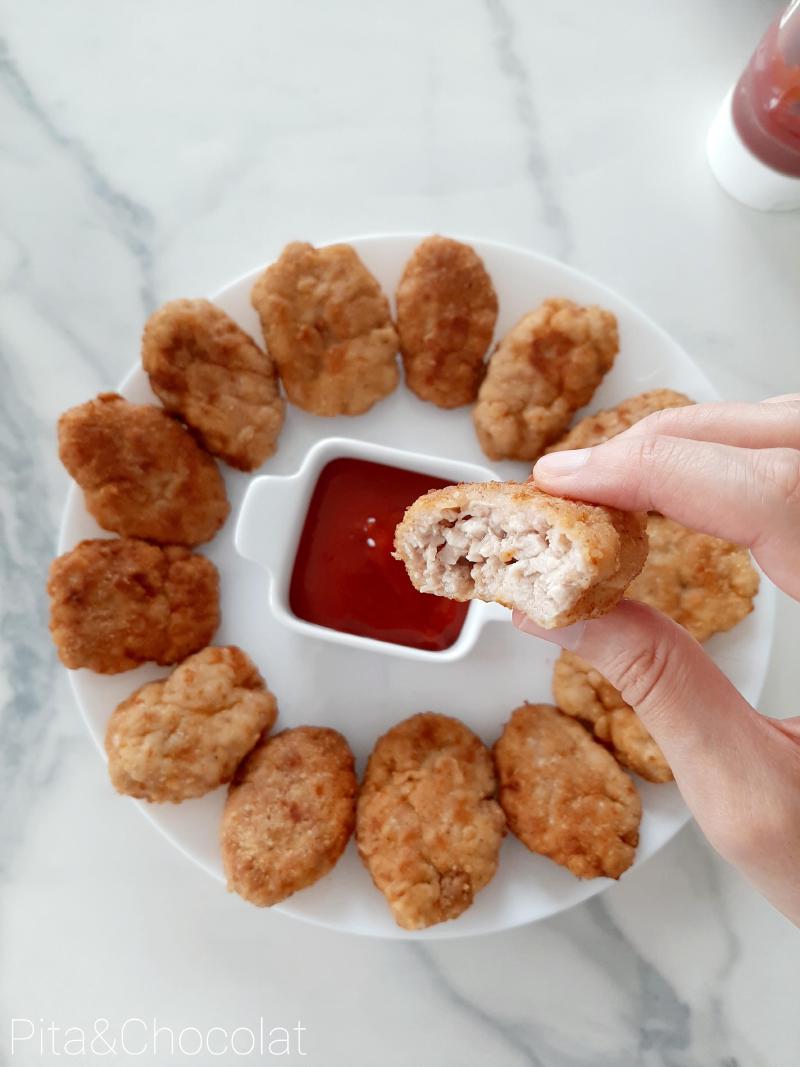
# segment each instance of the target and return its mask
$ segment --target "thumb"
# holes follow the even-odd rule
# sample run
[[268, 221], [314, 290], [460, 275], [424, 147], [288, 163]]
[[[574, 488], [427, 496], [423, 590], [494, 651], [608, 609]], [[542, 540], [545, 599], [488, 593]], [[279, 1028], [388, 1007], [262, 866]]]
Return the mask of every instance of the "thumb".
[[800, 926], [800, 796], [796, 785], [800, 777], [800, 720], [776, 721], [759, 714], [741, 696], [693, 638], [678, 625], [647, 606], [633, 601], [624, 601], [615, 611], [601, 618], [558, 630], [543, 630], [516, 612], [514, 621], [518, 628], [572, 650], [603, 674], [635, 710], [664, 753], [687, 804], [707, 838], [723, 857], [738, 866], [754, 885], [785, 914]]
[[704, 815], [721, 804], [730, 789], [746, 780], [753, 758], [753, 746], [761, 735], [761, 717], [744, 699], [686, 630], [651, 608], [634, 601], [623, 601], [615, 611], [598, 619], [555, 630], [543, 630], [523, 616], [515, 613], [514, 624], [521, 630], [572, 650], [602, 673], [636, 712], [664, 753], [684, 797], [702, 825], [706, 821]]

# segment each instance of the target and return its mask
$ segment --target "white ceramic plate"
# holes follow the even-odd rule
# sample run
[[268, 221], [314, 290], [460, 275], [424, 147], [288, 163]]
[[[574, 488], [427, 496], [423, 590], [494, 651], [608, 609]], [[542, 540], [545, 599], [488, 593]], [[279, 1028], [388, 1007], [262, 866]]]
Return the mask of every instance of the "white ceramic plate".
[[[517, 633], [509, 624], [489, 623], [469, 657], [453, 664], [424, 663], [370, 653], [300, 636], [278, 624], [268, 612], [267, 575], [235, 553], [231, 537], [248, 477], [223, 466], [233, 511], [225, 527], [210, 545], [201, 547], [220, 569], [223, 622], [214, 643], [236, 643], [253, 657], [279, 700], [281, 728], [307, 723], [331, 725], [346, 734], [361, 768], [376, 738], [398, 721], [420, 710], [434, 710], [461, 718], [491, 745], [512, 709], [524, 700], [548, 702], [555, 647]], [[340, 930], [372, 936], [437, 939], [496, 931], [551, 916], [608, 888], [609, 880], [579, 881], [562, 868], [506, 838], [497, 876], [461, 918], [413, 935], [398, 928], [358, 858], [353, 842], [332, 874], [277, 907], [285, 914]], [[698, 400], [717, 398], [709, 382], [681, 348], [643, 313], [600, 283], [559, 263], [526, 250], [466, 238], [483, 258], [499, 295], [498, 337], [547, 296], [561, 296], [610, 308], [619, 319], [621, 350], [614, 368], [596, 394], [590, 410], [606, 407], [638, 392], [660, 386], [681, 390]], [[402, 386], [363, 417], [323, 419], [289, 408], [277, 455], [265, 463], [261, 473], [289, 474], [298, 469], [309, 447], [322, 436], [350, 437], [486, 465], [486, 461], [475, 439], [468, 408], [446, 412], [419, 400]], [[738, 688], [754, 704], [759, 698], [772, 643], [773, 589], [764, 580], [755, 611], [734, 632], [714, 638], [707, 647]], [[222, 876], [217, 834], [225, 793], [222, 788], [207, 797], [178, 805], [139, 805], [144, 814], [182, 852], [221, 882]], [[109, 678], [83, 670], [72, 672], [72, 686], [90, 732], [101, 750], [106, 722], [115, 705], [142, 684], [169, 672], [151, 665]], [[637, 780], [644, 808], [636, 866], [644, 862], [688, 821], [687, 811], [674, 785], [654, 785]], [[365, 236], [350, 241], [389, 295], [394, 293], [404, 263], [422, 235]], [[261, 267], [222, 289], [213, 299], [258, 340], [261, 336], [258, 320], [249, 302], [249, 291]], [[106, 536], [86, 512], [81, 493], [73, 486], [68, 498], [59, 544], [62, 553], [85, 537]], [[155, 400], [138, 362], [119, 389], [131, 401]], [[492, 464], [501, 476], [520, 479], [529, 473], [526, 464]], [[252, 909], [253, 924], [269, 921], [269, 913]]]

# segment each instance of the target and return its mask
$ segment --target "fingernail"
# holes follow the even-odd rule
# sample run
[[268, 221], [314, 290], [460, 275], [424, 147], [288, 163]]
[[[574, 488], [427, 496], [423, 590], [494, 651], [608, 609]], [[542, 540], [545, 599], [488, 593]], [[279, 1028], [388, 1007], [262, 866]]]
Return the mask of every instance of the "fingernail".
[[570, 650], [575, 650], [579, 645], [583, 637], [587, 622], [583, 621], [565, 627], [549, 629], [542, 628], [519, 611], [513, 611], [512, 616], [512, 621], [516, 628], [523, 632]]
[[568, 477], [587, 464], [592, 448], [581, 449], [556, 452], [542, 456], [534, 466], [534, 475], [540, 475], [553, 478]]

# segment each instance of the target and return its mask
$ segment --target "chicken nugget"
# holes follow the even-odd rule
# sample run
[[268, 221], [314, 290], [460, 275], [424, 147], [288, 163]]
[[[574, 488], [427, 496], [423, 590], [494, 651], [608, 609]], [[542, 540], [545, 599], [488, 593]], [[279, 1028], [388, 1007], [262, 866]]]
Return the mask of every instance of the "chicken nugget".
[[563, 434], [576, 411], [588, 403], [604, 376], [611, 368], [619, 348], [617, 324], [614, 314], [595, 306], [581, 307], [566, 299], [548, 299], [536, 310], [525, 315], [500, 342], [492, 355], [473, 413], [474, 426], [482, 449], [491, 460], [512, 459], [534, 462], [549, 444]]
[[378, 889], [385, 895], [398, 926], [414, 931], [457, 917], [471, 905], [476, 894], [489, 883], [497, 869], [500, 845], [505, 832], [505, 818], [495, 798], [495, 776], [490, 753], [480, 739], [462, 723], [453, 718], [431, 712], [414, 715], [395, 726], [378, 740], [368, 762], [359, 797], [356, 833], [359, 852]]
[[210, 452], [242, 471], [253, 471], [275, 452], [284, 417], [284, 403], [280, 395], [277, 373], [271, 358], [221, 309], [206, 300], [181, 299], [167, 303], [150, 317], [145, 327], [142, 344], [142, 363], [153, 389], [168, 411], [184, 421]]
[[250, 658], [236, 646], [206, 648], [182, 662], [168, 678], [144, 685], [115, 709], [108, 723], [105, 740], [110, 778], [117, 792], [149, 801], [176, 803], [205, 794], [230, 780], [242, 759], [274, 724], [278, 705]]
[[608, 746], [615, 757], [621, 764], [653, 783], [663, 783], [673, 780], [671, 769], [659, 746], [650, 735], [632, 707], [625, 702], [620, 693], [596, 670], [569, 650], [563, 650], [555, 665], [553, 676], [553, 696], [560, 709], [567, 714], [580, 720], [591, 730], [595, 738]]
[[602, 876], [617, 878], [632, 865], [639, 838], [641, 803], [633, 781], [603, 747], [578, 723], [550, 705], [525, 704], [515, 710], [493, 749], [499, 782], [499, 797], [511, 830], [529, 850], [547, 856], [581, 879]]
[[612, 408], [603, 410], [582, 419], [554, 444], [545, 449], [545, 453], [596, 446], [616, 436], [651, 414], [664, 409], [693, 405], [693, 401], [683, 394], [666, 388], [661, 388], [639, 394], [624, 401]]
[[85, 540], [51, 564], [48, 587], [51, 604], [50, 631], [62, 663], [70, 669], [86, 668], [102, 674], [115, 674], [129, 670], [149, 661], [168, 666], [208, 645], [219, 624], [219, 577], [213, 562], [180, 546], [159, 547], [139, 540], [125, 538], [109, 540]]
[[631, 584], [626, 595], [659, 610], [687, 629], [701, 643], [714, 634], [731, 629], [750, 613], [759, 587], [759, 576], [752, 563], [747, 549], [724, 540], [692, 530], [662, 515], [654, 513], [648, 517], [647, 530], [650, 547], [648, 559], [641, 573]]
[[533, 483], [491, 483], [462, 484], [428, 492], [408, 508], [395, 534], [396, 557], [404, 561], [411, 583], [420, 591], [463, 601], [474, 599], [493, 601], [520, 611], [543, 627], [551, 628], [602, 615], [613, 608], [642, 567], [647, 553], [644, 515], [557, 498], [537, 489]]
[[256, 906], [271, 906], [316, 882], [335, 867], [354, 829], [357, 784], [352, 753], [344, 737], [333, 729], [305, 726], [284, 731], [260, 742], [241, 765], [230, 786], [221, 824], [222, 857], [229, 889]]
[[130, 403], [117, 394], [107, 393], [63, 413], [58, 424], [59, 452], [63, 465], [84, 491], [86, 506], [102, 528], [126, 536], [168, 544], [194, 545], [210, 540], [223, 524], [230, 510], [225, 486], [216, 464], [181, 424], [160, 407]]
[[484, 359], [494, 331], [498, 308], [497, 297], [490, 277], [477, 253], [469, 245], [437, 235], [429, 237], [418, 245], [406, 265], [397, 290], [397, 327], [407, 386], [419, 397], [443, 408], [453, 408], [474, 402], [484, 373]]
[[290, 403], [320, 416], [360, 415], [394, 390], [400, 380], [396, 356], [398, 343], [387, 300], [378, 283], [350, 245], [340, 244], [316, 249], [308, 243], [295, 242], [286, 246], [279, 259], [262, 274], [253, 287], [251, 300], [260, 317], [267, 346], [276, 363]]

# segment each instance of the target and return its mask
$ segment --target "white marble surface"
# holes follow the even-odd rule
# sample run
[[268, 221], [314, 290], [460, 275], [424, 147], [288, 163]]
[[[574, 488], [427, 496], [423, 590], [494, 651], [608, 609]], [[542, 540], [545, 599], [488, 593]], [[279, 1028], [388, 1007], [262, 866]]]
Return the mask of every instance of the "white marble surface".
[[[67, 483], [54, 455], [53, 422], [62, 408], [116, 383], [134, 359], [143, 317], [166, 297], [205, 293], [270, 256], [291, 236], [321, 239], [377, 230], [434, 229], [513, 241], [562, 258], [620, 289], [675, 334], [727, 397], [754, 398], [798, 388], [800, 215], [764, 216], [739, 207], [716, 189], [703, 157], [704, 129], [776, 5], [752, 0], [486, 1], [405, 0], [400, 4], [186, 0], [2, 2], [0, 59], [0, 522], [2, 581], [0, 768], [0, 1060], [29, 1064], [54, 1061], [27, 1045], [9, 1059], [12, 1017], [79, 1026], [140, 1016], [171, 1027], [304, 1026], [302, 1050], [282, 1058], [319, 1064], [736, 1067], [794, 1067], [800, 1058], [800, 936], [717, 859], [692, 828], [605, 896], [549, 922], [504, 935], [427, 946], [361, 941], [304, 926], [237, 902], [168, 847], [126, 801], [114, 799], [47, 641], [43, 580]], [[777, 712], [798, 699], [797, 609], [783, 601], [764, 710]], [[177, 1055], [162, 1054], [90, 1062], [244, 1062]]]

